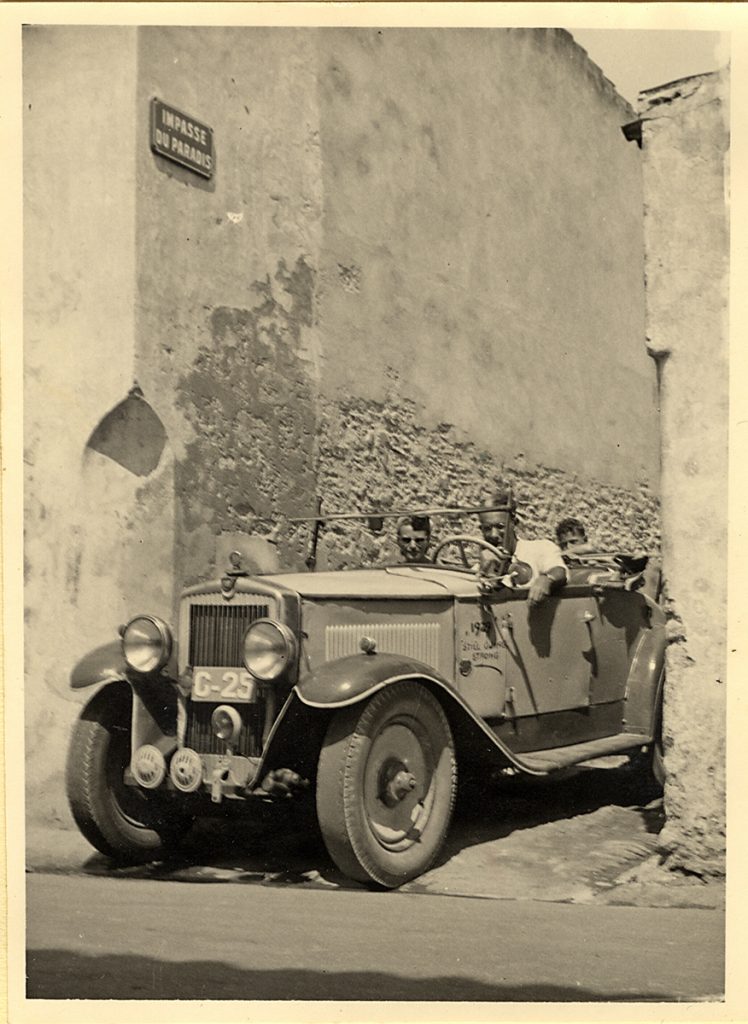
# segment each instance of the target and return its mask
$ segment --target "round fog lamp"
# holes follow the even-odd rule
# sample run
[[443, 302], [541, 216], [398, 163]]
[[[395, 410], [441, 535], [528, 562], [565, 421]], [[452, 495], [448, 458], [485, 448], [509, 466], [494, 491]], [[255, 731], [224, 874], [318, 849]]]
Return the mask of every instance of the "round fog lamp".
[[168, 626], [161, 620], [153, 616], [139, 616], [132, 619], [122, 630], [122, 647], [126, 662], [133, 669], [142, 673], [158, 672], [168, 662], [172, 648], [172, 637]]
[[218, 739], [228, 742], [235, 742], [240, 734], [242, 726], [241, 718], [237, 710], [233, 707], [226, 705], [221, 705], [213, 711], [211, 718], [211, 724], [214, 733]]
[[143, 745], [135, 751], [130, 766], [132, 774], [139, 785], [147, 789], [154, 789], [161, 785], [166, 775], [166, 763], [163, 755], [154, 745]]
[[271, 681], [279, 677], [285, 670], [295, 655], [295, 639], [293, 633], [284, 625], [269, 619], [259, 619], [250, 625], [244, 637], [243, 648], [244, 663], [250, 674], [263, 681]]
[[176, 788], [185, 793], [193, 792], [201, 785], [203, 774], [203, 765], [199, 754], [191, 748], [182, 748], [175, 753], [171, 760], [170, 767], [170, 778]]

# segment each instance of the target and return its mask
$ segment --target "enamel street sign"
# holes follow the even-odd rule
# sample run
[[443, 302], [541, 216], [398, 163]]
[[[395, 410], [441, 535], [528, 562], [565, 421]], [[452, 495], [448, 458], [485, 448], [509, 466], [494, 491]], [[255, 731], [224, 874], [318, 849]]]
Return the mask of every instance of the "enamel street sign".
[[151, 101], [151, 150], [207, 178], [212, 178], [215, 161], [214, 157], [213, 130], [206, 125], [153, 97]]

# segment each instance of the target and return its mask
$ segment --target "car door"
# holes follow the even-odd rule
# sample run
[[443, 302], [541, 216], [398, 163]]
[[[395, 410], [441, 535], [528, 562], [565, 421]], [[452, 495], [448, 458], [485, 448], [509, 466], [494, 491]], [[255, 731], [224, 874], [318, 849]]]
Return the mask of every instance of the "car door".
[[474, 712], [489, 721], [504, 719], [507, 690], [506, 668], [507, 664], [507, 650], [489, 601], [471, 598], [457, 601], [455, 607], [455, 686]]
[[534, 607], [526, 600], [526, 591], [522, 591], [513, 599], [502, 603], [496, 608], [500, 632], [507, 648], [507, 684], [513, 691], [510, 696], [515, 716], [540, 715], [587, 706], [590, 700], [591, 682], [594, 669], [594, 652], [590, 627], [596, 613], [594, 600], [590, 594], [577, 596], [553, 595]]
[[591, 684], [590, 705], [595, 706], [621, 702], [625, 697], [630, 666], [643, 630], [649, 629], [650, 623], [648, 607], [645, 598], [639, 593], [625, 591], [618, 583], [602, 584], [589, 588], [594, 602], [593, 617], [588, 621], [594, 656], [593, 666], [594, 672]]

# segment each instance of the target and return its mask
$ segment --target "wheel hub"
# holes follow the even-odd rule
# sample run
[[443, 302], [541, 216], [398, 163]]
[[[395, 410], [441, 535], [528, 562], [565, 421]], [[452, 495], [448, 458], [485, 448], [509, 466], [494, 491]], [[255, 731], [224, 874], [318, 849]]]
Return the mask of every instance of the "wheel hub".
[[368, 829], [381, 847], [390, 852], [403, 852], [418, 843], [428, 822], [433, 795], [431, 782], [434, 769], [430, 745], [426, 734], [415, 717], [409, 714], [393, 715], [377, 733], [368, 752], [368, 777], [365, 783], [364, 808]]
[[384, 803], [389, 807], [394, 807], [416, 788], [417, 782], [416, 777], [403, 764], [390, 769], [385, 774], [385, 780], [381, 795]]

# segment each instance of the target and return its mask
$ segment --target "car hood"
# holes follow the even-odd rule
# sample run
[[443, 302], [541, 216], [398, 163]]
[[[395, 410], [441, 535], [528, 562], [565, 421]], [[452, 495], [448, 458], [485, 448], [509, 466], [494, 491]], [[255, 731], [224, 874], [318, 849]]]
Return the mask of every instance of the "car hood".
[[295, 591], [304, 598], [331, 598], [335, 597], [358, 598], [436, 598], [450, 596], [472, 596], [478, 593], [475, 575], [442, 569], [432, 566], [397, 566], [388, 568], [306, 573], [278, 573], [261, 576], [264, 583], [275, 584]]

